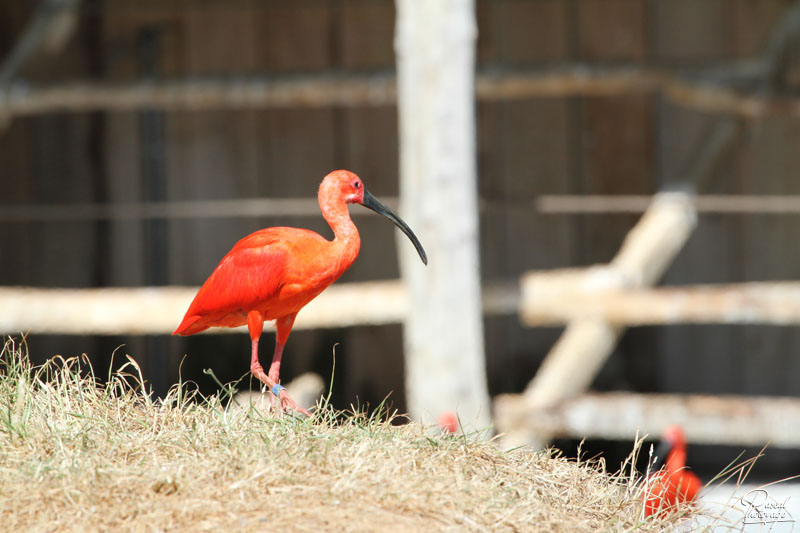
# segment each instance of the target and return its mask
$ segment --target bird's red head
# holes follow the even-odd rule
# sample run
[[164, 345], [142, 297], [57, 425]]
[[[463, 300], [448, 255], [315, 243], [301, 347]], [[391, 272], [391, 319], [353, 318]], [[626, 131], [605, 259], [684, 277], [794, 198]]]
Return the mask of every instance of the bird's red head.
[[686, 439], [682, 429], [679, 425], [674, 424], [669, 426], [664, 430], [662, 435], [662, 439], [667, 442], [673, 447], [684, 447], [686, 444]]
[[337, 170], [328, 174], [323, 180], [320, 186], [320, 204], [324, 214], [326, 201], [322, 199], [334, 199], [346, 203], [356, 203], [368, 208], [389, 219], [402, 230], [415, 246], [423, 263], [427, 264], [426, 254], [420, 242], [407, 224], [389, 208], [373, 196], [365, 189], [361, 180], [356, 174], [346, 170]]
[[364, 188], [361, 180], [355, 173], [345, 170], [337, 170], [328, 174], [323, 180], [320, 186], [320, 192], [324, 191], [328, 194], [339, 198], [346, 203], [363, 203], [364, 193]]
[[685, 436], [680, 426], [676, 425], [670, 425], [663, 431], [661, 441], [655, 451], [656, 460], [653, 465], [655, 471], [666, 465], [669, 470], [671, 464], [673, 468], [682, 468], [685, 464], [687, 449]]

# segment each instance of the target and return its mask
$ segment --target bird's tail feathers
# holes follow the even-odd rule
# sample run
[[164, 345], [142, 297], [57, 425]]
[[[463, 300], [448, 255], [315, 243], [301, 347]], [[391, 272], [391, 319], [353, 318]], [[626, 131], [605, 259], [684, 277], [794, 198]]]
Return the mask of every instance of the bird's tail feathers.
[[208, 328], [208, 326], [198, 322], [201, 317], [197, 315], [187, 315], [173, 333], [173, 335], [180, 335], [185, 336], [200, 332]]

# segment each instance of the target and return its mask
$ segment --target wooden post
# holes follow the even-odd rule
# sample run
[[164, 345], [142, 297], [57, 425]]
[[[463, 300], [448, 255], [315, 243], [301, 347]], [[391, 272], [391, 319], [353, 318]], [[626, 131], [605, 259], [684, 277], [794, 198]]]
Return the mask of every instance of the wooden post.
[[400, 190], [403, 216], [419, 236], [428, 252], [429, 262], [427, 268], [421, 265], [415, 251], [404, 241], [400, 247], [402, 273], [409, 285], [411, 309], [405, 326], [406, 384], [410, 415], [424, 423], [433, 423], [444, 411], [456, 411], [465, 429], [481, 429], [489, 426], [490, 408], [486, 382], [480, 296], [474, 105], [474, 83], [476, 27], [474, 2], [470, 0], [398, 0], [395, 48], [397, 56], [400, 145]]
[[41, 52], [45, 52], [51, 55], [60, 50], [71, 36], [77, 24], [77, 12], [80, 3], [76, 0], [42, 0], [34, 12], [25, 29], [12, 48], [0, 65], [0, 103], [0, 126], [0, 130], [5, 129], [14, 115], [5, 104], [7, 97], [8, 87], [22, 68]]
[[5, 84], [15, 78], [21, 68], [40, 52], [45, 52], [52, 55], [61, 49], [74, 31], [76, 25], [79, 2], [75, 0], [42, 0], [32, 16], [24, 31], [0, 66], [0, 84]]

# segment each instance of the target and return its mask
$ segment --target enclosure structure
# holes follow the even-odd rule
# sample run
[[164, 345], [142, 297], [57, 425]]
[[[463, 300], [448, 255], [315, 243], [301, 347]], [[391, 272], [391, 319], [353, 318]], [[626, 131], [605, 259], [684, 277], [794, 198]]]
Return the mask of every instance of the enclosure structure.
[[[290, 5], [272, 1], [196, 2], [97, 0], [0, 5], [4, 54], [2, 113], [5, 125], [0, 142], [4, 194], [0, 214], [0, 284], [42, 287], [140, 287], [199, 284], [237, 238], [264, 225], [286, 224], [325, 231], [310, 193], [325, 172], [343, 166], [359, 173], [377, 197], [397, 196], [399, 156], [393, 43], [396, 6], [391, 2], [309, 0]], [[516, 310], [519, 281], [527, 271], [610, 263], [655, 193], [693, 183], [698, 223], [663, 274], [663, 286], [797, 279], [798, 257], [792, 241], [797, 229], [798, 159], [798, 104], [790, 92], [796, 85], [796, 6], [781, 2], [640, 0], [499, 0], [477, 2], [476, 148], [481, 277], [492, 311], [483, 320], [489, 394], [522, 392], [561, 333], [557, 327], [531, 328], [520, 325]], [[795, 327], [729, 324], [712, 326], [643, 326], [626, 332], [590, 384], [593, 390], [798, 396], [798, 334]], [[399, 405], [405, 407], [401, 329], [385, 325], [294, 334], [286, 368], [289, 374], [315, 366], [326, 374], [333, 343], [344, 340], [337, 373], [342, 401], [367, 398], [375, 402], [392, 390]], [[157, 387], [165, 387], [175, 375], [183, 352], [202, 353], [196, 369], [213, 366], [231, 380], [245, 368], [246, 340], [224, 335], [189, 341], [122, 334], [93, 338], [38, 336], [31, 325], [33, 354], [90, 352], [104, 358], [121, 342], [142, 361]], [[365, 249], [344, 282], [398, 279], [392, 229], [365, 216], [358, 219]]]

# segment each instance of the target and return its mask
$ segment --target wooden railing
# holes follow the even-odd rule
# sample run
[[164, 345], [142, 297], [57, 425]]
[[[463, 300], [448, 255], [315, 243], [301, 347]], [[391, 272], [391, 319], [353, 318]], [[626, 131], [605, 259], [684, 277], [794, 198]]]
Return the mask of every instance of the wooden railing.
[[529, 272], [522, 277], [519, 311], [522, 322], [529, 326], [567, 325], [565, 330], [523, 393], [502, 395], [494, 403], [495, 425], [509, 447], [523, 445], [542, 447], [554, 437], [630, 438], [635, 432], [657, 434], [668, 424], [680, 423], [694, 443], [763, 444], [770, 441], [775, 446], [800, 447], [800, 431], [785, 422], [800, 414], [800, 398], [789, 398], [616, 393], [600, 394], [588, 392], [589, 387], [627, 326], [695, 323], [800, 325], [800, 282], [791, 281], [651, 288], [687, 240], [696, 222], [696, 202], [689, 194], [657, 195], [637, 225], [629, 232], [618, 255], [607, 265], [547, 272]]
[[[630, 232], [616, 257], [607, 265], [524, 273], [519, 285], [487, 285], [482, 292], [483, 314], [518, 314], [523, 324], [530, 327], [567, 325], [562, 338], [556, 343], [524, 393], [498, 396], [494, 403], [494, 423], [507, 445], [527, 444], [541, 446], [554, 437], [569, 436], [577, 437], [628, 438], [637, 431], [656, 433], [668, 423], [682, 423], [693, 442], [751, 444], [770, 442], [775, 446], [800, 447], [800, 432], [781, 420], [793, 420], [800, 416], [800, 399], [735, 396], [712, 396], [617, 393], [589, 393], [590, 385], [626, 327], [694, 323], [800, 325], [800, 281], [758, 282], [718, 285], [652, 287], [688, 238], [696, 222], [695, 203], [689, 194], [669, 193], [656, 196], [638, 224]], [[168, 334], [173, 331], [198, 288], [194, 287], [51, 289], [24, 287], [4, 287], [0, 289], [0, 334], [28, 333], [84, 335], [103, 334]], [[299, 313], [295, 328], [319, 328], [402, 323], [411, 311], [406, 287], [398, 280], [334, 284]], [[224, 333], [238, 330], [218, 328], [210, 332]]]

